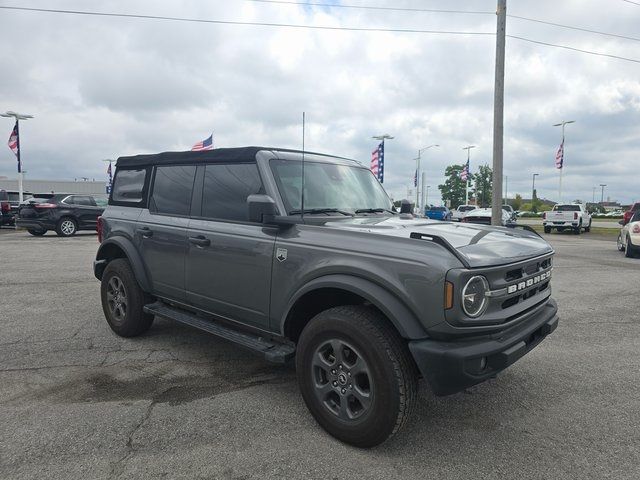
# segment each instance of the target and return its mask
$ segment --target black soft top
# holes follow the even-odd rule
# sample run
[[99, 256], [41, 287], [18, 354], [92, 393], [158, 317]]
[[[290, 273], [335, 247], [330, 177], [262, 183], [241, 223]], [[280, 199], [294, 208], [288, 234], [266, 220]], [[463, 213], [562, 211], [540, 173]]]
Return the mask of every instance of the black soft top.
[[[302, 151], [288, 149], [251, 146], [250, 147], [222, 148], [205, 151], [196, 151], [166, 152], [154, 154], [144, 154], [140, 155], [119, 157], [116, 163], [116, 167], [141, 167], [157, 165], [202, 162], [241, 162], [254, 161], [258, 152], [263, 151], [270, 151], [277, 155], [277, 152], [296, 153], [302, 154]], [[305, 155], [314, 155], [331, 158], [338, 158], [342, 160], [352, 160], [319, 153], [305, 151]]]

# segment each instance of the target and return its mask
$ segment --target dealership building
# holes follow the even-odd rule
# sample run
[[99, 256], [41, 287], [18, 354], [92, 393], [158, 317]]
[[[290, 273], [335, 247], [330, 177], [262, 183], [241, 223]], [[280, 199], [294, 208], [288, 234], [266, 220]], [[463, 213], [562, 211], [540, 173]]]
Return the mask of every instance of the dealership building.
[[[25, 192], [34, 193], [52, 193], [95, 194], [106, 194], [106, 183], [103, 181], [91, 181], [82, 179], [76, 180], [54, 180], [32, 179], [24, 179], [23, 186]], [[5, 177], [0, 177], [0, 190], [14, 191], [18, 191], [18, 179], [9, 179]]]

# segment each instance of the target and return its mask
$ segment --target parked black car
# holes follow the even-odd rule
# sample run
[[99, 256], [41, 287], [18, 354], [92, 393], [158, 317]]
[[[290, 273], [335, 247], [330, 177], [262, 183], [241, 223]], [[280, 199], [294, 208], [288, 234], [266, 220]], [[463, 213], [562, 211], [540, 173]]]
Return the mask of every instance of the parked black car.
[[34, 194], [32, 198], [20, 205], [16, 225], [26, 229], [34, 236], [42, 236], [49, 230], [55, 230], [59, 236], [72, 236], [79, 230], [96, 230], [98, 216], [102, 214], [106, 206], [107, 199], [96, 195], [80, 194], [61, 194]]
[[[19, 206], [19, 192], [17, 191], [0, 190], [0, 225], [13, 225], [15, 221], [15, 217], [17, 214]], [[33, 195], [29, 192], [23, 192], [23, 201], [28, 199]]]

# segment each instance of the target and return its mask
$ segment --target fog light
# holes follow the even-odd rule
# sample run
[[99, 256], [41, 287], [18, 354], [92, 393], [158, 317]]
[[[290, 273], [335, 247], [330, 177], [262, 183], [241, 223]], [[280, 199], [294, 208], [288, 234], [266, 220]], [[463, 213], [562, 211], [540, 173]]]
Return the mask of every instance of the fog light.
[[480, 360], [480, 364], [479, 366], [481, 371], [485, 369], [487, 365], [487, 357], [482, 357]]

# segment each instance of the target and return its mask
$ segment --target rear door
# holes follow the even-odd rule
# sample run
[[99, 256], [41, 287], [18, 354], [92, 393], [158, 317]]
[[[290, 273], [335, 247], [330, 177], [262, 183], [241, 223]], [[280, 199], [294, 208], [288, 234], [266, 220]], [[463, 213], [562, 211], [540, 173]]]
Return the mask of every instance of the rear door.
[[77, 220], [79, 229], [95, 229], [97, 224], [97, 217], [102, 213], [102, 209], [98, 208], [95, 201], [91, 195], [74, 195], [64, 200], [64, 203], [74, 205], [74, 213]]
[[201, 167], [198, 183], [202, 193], [196, 196], [200, 209], [191, 219], [188, 231], [188, 250], [186, 266], [186, 282], [188, 303], [211, 313], [267, 329], [268, 324], [272, 263], [277, 229], [248, 221], [247, 197], [252, 194], [263, 193], [264, 189], [255, 161], [246, 163], [212, 164]]
[[187, 250], [187, 233], [196, 168], [194, 165], [169, 165], [155, 167], [150, 190], [148, 209], [144, 209], [138, 218], [135, 236], [135, 241], [142, 256], [149, 275], [154, 294], [179, 301], [184, 301], [185, 276], [185, 258]]

